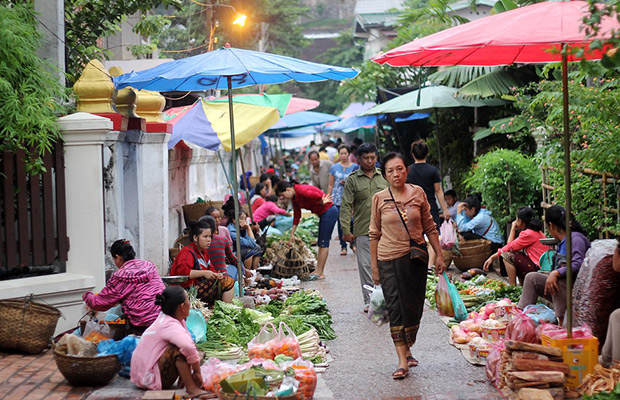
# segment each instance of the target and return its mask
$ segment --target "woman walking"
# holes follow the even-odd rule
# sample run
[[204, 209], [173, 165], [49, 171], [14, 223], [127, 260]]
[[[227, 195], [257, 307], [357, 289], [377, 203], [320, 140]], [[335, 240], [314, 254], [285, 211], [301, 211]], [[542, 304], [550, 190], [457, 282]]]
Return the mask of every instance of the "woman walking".
[[[543, 253], [547, 250], [547, 246], [543, 245], [539, 240], [546, 238], [542, 232], [543, 224], [536, 216], [535, 211], [529, 207], [523, 207], [518, 210], [515, 221], [513, 221], [506, 246], [503, 247], [489, 257], [484, 264], [483, 269], [487, 272], [496, 258], [501, 257], [504, 262], [510, 285], [515, 286], [519, 277], [519, 282], [522, 286], [526, 275], [530, 272], [535, 272], [540, 269], [539, 260]], [[518, 229], [520, 232], [518, 237], [515, 237]]]
[[[358, 169], [359, 165], [350, 161], [349, 159], [350, 153], [349, 147], [343, 144], [338, 147], [338, 152], [339, 162], [333, 165], [330, 169], [330, 173], [329, 184], [327, 193], [331, 193], [334, 205], [338, 210], [339, 213], [343, 191], [346, 179], [350, 174]], [[341, 248], [341, 255], [345, 256], [347, 253], [347, 243], [343, 239], [343, 232], [340, 221], [338, 219], [338, 232]], [[351, 248], [355, 253], [355, 246], [351, 243]]]
[[390, 322], [390, 332], [398, 357], [398, 368], [392, 375], [393, 379], [402, 379], [408, 376], [410, 367], [418, 366], [418, 361], [411, 355], [411, 348], [415, 343], [423, 311], [426, 285], [428, 256], [424, 235], [426, 235], [437, 256], [435, 265], [437, 275], [446, 269], [441, 250], [436, 225], [430, 212], [430, 207], [423, 189], [421, 187], [405, 183], [408, 171], [404, 157], [398, 153], [389, 153], [383, 158], [382, 174], [389, 183], [389, 187], [373, 195], [369, 233], [370, 241], [372, 278], [375, 284], [381, 284], [385, 298]]

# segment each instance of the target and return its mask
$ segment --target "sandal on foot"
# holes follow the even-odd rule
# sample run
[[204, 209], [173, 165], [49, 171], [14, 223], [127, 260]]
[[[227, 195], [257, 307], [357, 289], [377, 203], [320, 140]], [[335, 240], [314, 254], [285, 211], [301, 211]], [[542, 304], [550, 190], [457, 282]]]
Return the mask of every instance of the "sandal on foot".
[[347, 254], [347, 249], [342, 249], [340, 253], [341, 256], [346, 256]]
[[408, 376], [409, 372], [403, 368], [399, 368], [392, 374], [392, 378], [395, 380], [398, 380], [406, 378]]
[[417, 360], [412, 356], [407, 356], [406, 359], [408, 366], [409, 367], [415, 367], [419, 365], [418, 360]]

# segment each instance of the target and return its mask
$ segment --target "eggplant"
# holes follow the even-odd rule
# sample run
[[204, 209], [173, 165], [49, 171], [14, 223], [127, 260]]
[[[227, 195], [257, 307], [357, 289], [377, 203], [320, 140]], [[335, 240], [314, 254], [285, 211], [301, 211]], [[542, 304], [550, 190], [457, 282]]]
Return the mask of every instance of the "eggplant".
[[483, 270], [478, 268], [472, 268], [466, 271], [474, 277], [478, 275], [482, 275], [486, 276], [487, 274], [488, 273]]
[[461, 278], [465, 280], [469, 280], [473, 278], [473, 275], [471, 273], [467, 272], [464, 272], [461, 274]]

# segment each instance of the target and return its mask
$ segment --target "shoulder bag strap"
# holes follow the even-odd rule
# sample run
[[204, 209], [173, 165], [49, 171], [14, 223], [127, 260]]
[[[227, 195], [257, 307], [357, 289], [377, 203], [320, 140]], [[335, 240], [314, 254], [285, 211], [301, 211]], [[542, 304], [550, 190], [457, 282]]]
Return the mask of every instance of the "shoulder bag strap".
[[486, 235], [491, 228], [493, 224], [493, 219], [491, 219], [491, 221], [488, 227], [485, 231], [481, 236], [484, 237], [484, 235]]
[[388, 190], [390, 194], [392, 201], [393, 201], [396, 208], [398, 214], [408, 234], [410, 240], [412, 240], [411, 237], [410, 233], [406, 224], [406, 223], [403, 218], [401, 212], [396, 203], [396, 201], [391, 191], [391, 188], [388, 187]]

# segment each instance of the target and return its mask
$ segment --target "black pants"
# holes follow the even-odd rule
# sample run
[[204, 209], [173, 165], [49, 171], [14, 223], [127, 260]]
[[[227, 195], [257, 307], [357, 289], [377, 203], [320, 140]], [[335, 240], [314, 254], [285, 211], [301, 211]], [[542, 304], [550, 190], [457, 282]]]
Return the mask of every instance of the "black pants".
[[391, 336], [395, 346], [405, 345], [409, 348], [415, 343], [423, 311], [424, 305], [427, 275], [427, 265], [419, 260], [411, 261], [409, 253], [396, 259], [387, 261], [378, 260], [380, 279], [389, 315]]

